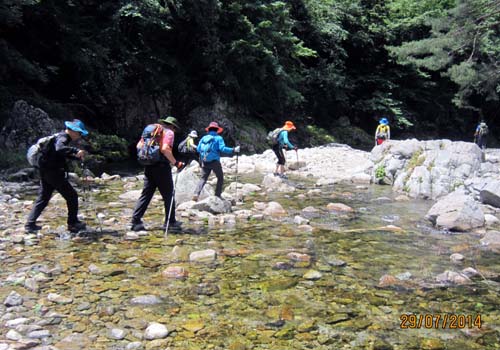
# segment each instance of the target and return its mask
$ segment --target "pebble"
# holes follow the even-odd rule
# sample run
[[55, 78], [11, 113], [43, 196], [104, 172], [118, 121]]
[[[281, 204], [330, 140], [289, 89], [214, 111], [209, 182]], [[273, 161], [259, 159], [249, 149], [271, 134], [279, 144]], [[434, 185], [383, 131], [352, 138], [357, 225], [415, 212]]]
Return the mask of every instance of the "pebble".
[[7, 297], [4, 302], [4, 305], [8, 307], [14, 306], [18, 306], [23, 304], [23, 297], [18, 293], [14, 291], [12, 291]]
[[144, 338], [148, 340], [160, 339], [164, 338], [168, 336], [169, 332], [166, 326], [162, 324], [154, 322], [153, 321], [146, 329], [144, 334]]
[[109, 333], [109, 337], [112, 339], [121, 340], [125, 338], [126, 334], [127, 334], [125, 330], [116, 328], [112, 328]]

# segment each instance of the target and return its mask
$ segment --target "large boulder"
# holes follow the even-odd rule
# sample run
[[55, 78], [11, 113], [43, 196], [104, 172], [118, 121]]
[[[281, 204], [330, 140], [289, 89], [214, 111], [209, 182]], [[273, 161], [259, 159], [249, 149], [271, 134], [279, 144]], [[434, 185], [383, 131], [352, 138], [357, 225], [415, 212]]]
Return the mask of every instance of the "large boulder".
[[[176, 182], [176, 188], [175, 195], [176, 205], [186, 202], [191, 200], [195, 193], [194, 193], [200, 179], [200, 176], [196, 172], [199, 167], [196, 162], [193, 162], [191, 166], [185, 169], [178, 174], [174, 173], [173, 177]], [[214, 194], [212, 186], [207, 183], [203, 188], [200, 194], [199, 199], [204, 199]], [[176, 180], [177, 175], [178, 179]]]
[[500, 207], [500, 181], [494, 181], [487, 183], [485, 187], [480, 191], [480, 199], [482, 203], [491, 205], [495, 207]]
[[202, 211], [206, 211], [213, 214], [228, 213], [231, 211], [231, 203], [228, 201], [220, 198], [216, 196], [211, 196], [198, 202], [192, 206], [192, 209], [196, 209]]
[[52, 134], [64, 128], [62, 121], [51, 119], [47, 113], [40, 109], [30, 105], [26, 101], [20, 100], [15, 103], [10, 115], [0, 133], [0, 147], [4, 149], [19, 151], [25, 151], [31, 144], [35, 143], [38, 138]]
[[453, 231], [466, 231], [475, 228], [484, 226], [484, 214], [478, 203], [474, 201], [471, 197], [459, 191], [456, 191], [444, 197], [431, 207], [426, 216], [426, 218], [432, 222], [437, 227]]

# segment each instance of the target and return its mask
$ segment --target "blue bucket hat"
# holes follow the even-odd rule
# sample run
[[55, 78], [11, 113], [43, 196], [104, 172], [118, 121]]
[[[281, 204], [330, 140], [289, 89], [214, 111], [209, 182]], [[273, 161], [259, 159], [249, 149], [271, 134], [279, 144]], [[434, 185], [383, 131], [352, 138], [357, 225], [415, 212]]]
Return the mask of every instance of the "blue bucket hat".
[[379, 123], [383, 125], [388, 125], [389, 123], [387, 119], [388, 118], [384, 118], [380, 119]]
[[73, 121], [65, 121], [65, 127], [73, 131], [78, 132], [83, 136], [87, 136], [88, 135], [88, 131], [87, 131], [83, 122], [78, 119], [74, 119]]

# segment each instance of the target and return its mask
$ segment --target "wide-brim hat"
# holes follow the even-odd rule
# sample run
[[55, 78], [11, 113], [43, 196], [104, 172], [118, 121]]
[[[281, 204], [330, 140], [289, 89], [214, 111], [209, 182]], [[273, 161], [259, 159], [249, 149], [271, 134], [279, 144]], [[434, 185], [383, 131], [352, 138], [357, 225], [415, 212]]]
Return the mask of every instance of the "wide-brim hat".
[[388, 125], [389, 123], [387, 119], [388, 118], [384, 118], [380, 119], [379, 123], [383, 125]]
[[193, 138], [197, 138], [198, 136], [198, 135], [197, 131], [193, 130], [187, 135]]
[[74, 121], [65, 121], [65, 126], [66, 128], [76, 132], [79, 132], [82, 136], [86, 136], [90, 133], [86, 130], [84, 123], [81, 121], [77, 119], [72, 120]]
[[281, 128], [287, 131], [296, 130], [296, 128], [292, 121], [286, 121], [283, 127]]
[[180, 126], [176, 118], [172, 117], [173, 116], [168, 116], [168, 117], [161, 119], [158, 120], [159, 123], [169, 124], [173, 126], [178, 129], [180, 129]]
[[208, 132], [211, 129], [217, 129], [217, 133], [219, 134], [222, 133], [223, 129], [223, 128], [219, 126], [217, 122], [212, 122], [204, 129]]

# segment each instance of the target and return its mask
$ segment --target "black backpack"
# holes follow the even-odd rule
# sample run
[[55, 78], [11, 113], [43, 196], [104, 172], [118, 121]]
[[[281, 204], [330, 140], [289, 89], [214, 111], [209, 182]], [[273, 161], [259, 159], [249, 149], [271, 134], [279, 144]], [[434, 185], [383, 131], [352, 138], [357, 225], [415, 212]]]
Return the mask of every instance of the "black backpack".
[[54, 144], [55, 141], [58, 134], [55, 134], [38, 139], [36, 143], [29, 147], [27, 154], [27, 159], [30, 165], [36, 168], [39, 168], [43, 162], [44, 158], [45, 157], [50, 146]]

